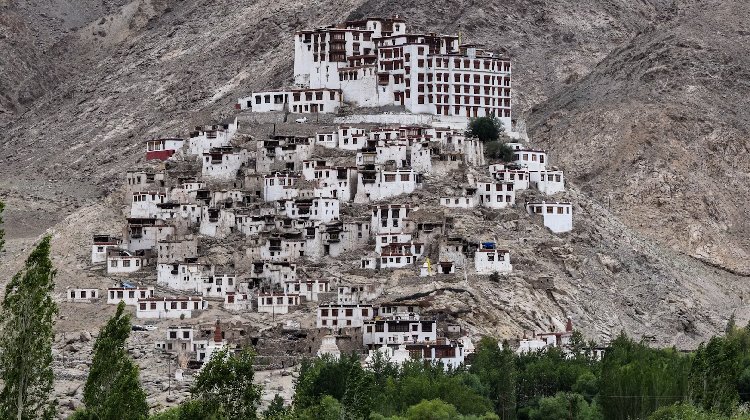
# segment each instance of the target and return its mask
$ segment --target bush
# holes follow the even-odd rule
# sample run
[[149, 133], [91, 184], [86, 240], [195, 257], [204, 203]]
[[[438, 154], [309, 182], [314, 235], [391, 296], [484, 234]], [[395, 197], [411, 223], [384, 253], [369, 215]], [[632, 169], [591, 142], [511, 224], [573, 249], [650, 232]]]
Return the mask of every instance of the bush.
[[489, 275], [489, 280], [496, 283], [499, 283], [500, 279], [500, 276], [498, 272], [496, 271]]
[[496, 159], [500, 160], [504, 162], [509, 162], [513, 161], [513, 157], [514, 153], [513, 149], [507, 144], [503, 142], [499, 141], [491, 141], [486, 143], [485, 144], [485, 157], [491, 159]]
[[493, 116], [488, 117], [482, 117], [476, 118], [470, 121], [468, 129], [468, 134], [475, 137], [479, 138], [480, 141], [485, 142], [496, 141], [500, 135], [500, 134], [504, 132], [502, 124], [498, 119]]

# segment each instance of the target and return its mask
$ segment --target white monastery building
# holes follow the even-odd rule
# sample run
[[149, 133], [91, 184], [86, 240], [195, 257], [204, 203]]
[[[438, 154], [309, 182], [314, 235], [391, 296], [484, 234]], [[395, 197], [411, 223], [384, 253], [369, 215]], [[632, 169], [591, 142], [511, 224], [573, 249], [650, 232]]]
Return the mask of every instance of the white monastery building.
[[294, 80], [297, 88], [279, 91], [258, 92], [239, 100], [238, 108], [257, 112], [286, 111], [301, 113], [314, 112], [336, 112], [338, 103], [345, 102], [361, 107], [402, 106], [410, 113], [469, 118], [493, 115], [499, 118], [509, 131], [511, 124], [511, 64], [508, 59], [483, 49], [480, 45], [460, 44], [459, 36], [430, 33], [408, 33], [405, 21], [397, 16], [392, 18], [371, 18], [349, 21], [339, 25], [299, 31], [295, 34], [294, 65]]

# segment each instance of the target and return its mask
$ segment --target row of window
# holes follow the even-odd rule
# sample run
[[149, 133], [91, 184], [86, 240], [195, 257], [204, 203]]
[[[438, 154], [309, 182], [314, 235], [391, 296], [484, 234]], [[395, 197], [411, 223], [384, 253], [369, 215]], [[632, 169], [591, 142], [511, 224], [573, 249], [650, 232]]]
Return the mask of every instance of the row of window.
[[[188, 310], [188, 304], [190, 303], [185, 301], [181, 302], [170, 301], [172, 302], [165, 302], [169, 304], [169, 309], [175, 310], [179, 309], [184, 310]], [[139, 302], [139, 310], [157, 310], [157, 302]], [[193, 302], [195, 310], [199, 309], [199, 302]], [[165, 306], [166, 309], [166, 303]]]
[[565, 207], [561, 206], [532, 206], [531, 208], [532, 212], [540, 214], [544, 213], [547, 214], [570, 214], [570, 207], [566, 206]]
[[[131, 267], [131, 259], [123, 259], [125, 260], [121, 260], [123, 268], [127, 268]], [[115, 268], [119, 267], [120, 266], [119, 262], [121, 261], [119, 260], [114, 259], [110, 261], [110, 267]], [[134, 266], [139, 268], [140, 264], [140, 260], [141, 259], [138, 258], [134, 259], [135, 263]]]
[[[320, 317], [328, 317], [330, 312], [330, 316], [334, 317], [338, 317], [340, 312], [343, 316], [348, 317], [354, 317], [354, 308], [346, 308], [342, 309], [334, 308], [329, 309], [320, 309]], [[362, 317], [369, 317], [370, 313], [370, 308], [359, 308]]]

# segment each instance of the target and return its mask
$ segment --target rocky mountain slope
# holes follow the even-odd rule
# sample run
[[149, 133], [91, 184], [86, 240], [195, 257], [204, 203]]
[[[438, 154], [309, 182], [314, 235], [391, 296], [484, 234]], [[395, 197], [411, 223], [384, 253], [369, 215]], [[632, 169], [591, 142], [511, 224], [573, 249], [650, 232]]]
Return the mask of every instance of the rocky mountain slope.
[[[552, 312], [579, 314], [588, 332], [658, 333], [660, 342], [692, 345], [720, 329], [746, 286], [748, 241], [748, 203], [740, 198], [748, 189], [747, 85], [747, 32], [741, 29], [749, 8], [739, 0], [710, 3], [685, 1], [537, 1], [481, 2], [348, 0], [341, 2], [155, 0], [80, 2], [0, 2], [0, 52], [10, 59], [0, 62], [0, 122], [4, 129], [0, 152], [0, 197], [8, 203], [6, 218], [11, 250], [2, 258], [9, 259], [24, 243], [72, 213], [89, 211], [121, 183], [124, 170], [143, 157], [143, 140], [155, 136], [186, 133], [191, 126], [230, 116], [235, 98], [257, 88], [281, 86], [291, 80], [291, 33], [296, 29], [341, 21], [350, 16], [401, 14], [423, 31], [461, 32], [464, 39], [506, 49], [514, 61], [515, 117], [528, 119], [532, 140], [549, 149], [574, 186], [575, 199], [581, 210], [576, 234], [560, 242], [551, 236], [536, 248], [519, 246], [518, 256], [541, 274], [547, 271], [564, 280], [559, 295], [545, 290], [533, 299], [506, 285], [505, 296], [475, 293], [478, 326], [494, 332], [518, 330], [514, 318], [525, 310], [524, 320], [545, 319], [534, 307], [560, 305]], [[512, 299], [518, 310], [480, 304], [494, 299]], [[508, 240], [518, 240], [516, 231], [508, 230]], [[688, 256], [700, 257], [718, 268], [707, 265]]]

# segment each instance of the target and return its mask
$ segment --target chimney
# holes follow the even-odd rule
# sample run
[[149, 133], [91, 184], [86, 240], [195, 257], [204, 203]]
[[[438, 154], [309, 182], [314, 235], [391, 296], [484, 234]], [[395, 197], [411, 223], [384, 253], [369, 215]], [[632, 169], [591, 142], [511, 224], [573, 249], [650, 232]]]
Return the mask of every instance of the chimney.
[[215, 328], [214, 333], [214, 342], [219, 343], [223, 341], [221, 328], [220, 321], [217, 319]]
[[565, 331], [568, 332], [572, 332], [573, 330], [573, 323], [571, 317], [568, 317], [567, 320]]

